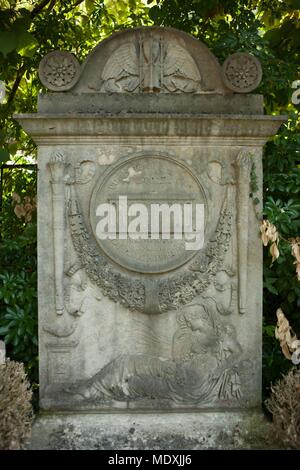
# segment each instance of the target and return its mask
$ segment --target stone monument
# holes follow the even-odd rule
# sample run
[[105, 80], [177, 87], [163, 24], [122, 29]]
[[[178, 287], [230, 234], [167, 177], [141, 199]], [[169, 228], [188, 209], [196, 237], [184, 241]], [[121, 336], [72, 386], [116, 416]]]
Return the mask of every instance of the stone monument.
[[[246, 53], [235, 53], [228, 57], [222, 67], [204, 44], [183, 32], [170, 28], [146, 27], [116, 33], [99, 44], [81, 65], [70, 52], [52, 51], [42, 59], [39, 69], [40, 82], [51, 91], [39, 95], [38, 113], [15, 116], [18, 121], [38, 145], [38, 265], [40, 384], [40, 414], [33, 431], [32, 448], [111, 448], [211, 448], [247, 446], [247, 440], [264, 425], [261, 416], [262, 249], [259, 232], [262, 197], [262, 149], [266, 141], [275, 134], [285, 117], [263, 115], [263, 96], [249, 93], [259, 85], [262, 73], [258, 59]], [[185, 240], [175, 236], [174, 224], [169, 237], [163, 237], [161, 227], [153, 237], [140, 217], [146, 210], [163, 204], [167, 207], [197, 204], [204, 210], [203, 227], [204, 241], [199, 249], [186, 249]], [[117, 220], [114, 233], [99, 237], [100, 207], [114, 207]], [[135, 236], [129, 237], [123, 210], [125, 206], [139, 228]], [[195, 226], [191, 224], [191, 235], [196, 235]]]

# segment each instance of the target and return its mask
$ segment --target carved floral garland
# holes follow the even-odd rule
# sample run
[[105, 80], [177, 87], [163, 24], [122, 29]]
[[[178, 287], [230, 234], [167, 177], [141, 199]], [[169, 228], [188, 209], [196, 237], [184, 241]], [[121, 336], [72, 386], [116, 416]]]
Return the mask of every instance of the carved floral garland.
[[[111, 262], [99, 252], [98, 247], [85, 226], [75, 193], [76, 189], [72, 188], [68, 214], [73, 244], [82, 265], [91, 281], [101, 288], [103, 293], [115, 302], [119, 302], [131, 310], [145, 312], [145, 286], [142, 278], [131, 277], [114, 268]], [[158, 296], [161, 312], [175, 309], [189, 302], [196, 296], [202, 293], [209, 287], [215, 275], [220, 269], [223, 263], [225, 254], [227, 252], [231, 236], [232, 214], [227, 193], [222, 207], [216, 232], [214, 238], [208, 242], [206, 247], [195, 258], [188, 271], [183, 271], [158, 283]]]
[[225, 255], [228, 249], [231, 236], [232, 217], [232, 213], [229, 207], [228, 194], [227, 192], [220, 214], [218, 225], [213, 239], [208, 242], [206, 247], [196, 257], [193, 262], [189, 267], [189, 271], [182, 272], [165, 280], [160, 283], [159, 296], [159, 300], [161, 311], [165, 311], [177, 308], [192, 301], [194, 297], [202, 293], [208, 288], [217, 272], [219, 271], [223, 263]]

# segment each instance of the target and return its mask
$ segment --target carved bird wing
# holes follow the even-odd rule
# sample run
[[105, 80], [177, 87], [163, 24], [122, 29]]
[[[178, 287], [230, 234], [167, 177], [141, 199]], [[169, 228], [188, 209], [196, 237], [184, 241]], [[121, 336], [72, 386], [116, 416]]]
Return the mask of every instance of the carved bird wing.
[[122, 77], [127, 76], [139, 76], [139, 68], [138, 59], [134, 44], [130, 43], [125, 43], [117, 49], [107, 61], [104, 67], [102, 74], [102, 79], [105, 81], [113, 79], [117, 80]]
[[202, 79], [199, 71], [194, 60], [190, 54], [183, 48], [177, 44], [169, 44], [167, 48], [165, 60], [164, 65], [164, 76], [169, 76], [174, 75], [184, 77], [191, 80], [198, 82]]

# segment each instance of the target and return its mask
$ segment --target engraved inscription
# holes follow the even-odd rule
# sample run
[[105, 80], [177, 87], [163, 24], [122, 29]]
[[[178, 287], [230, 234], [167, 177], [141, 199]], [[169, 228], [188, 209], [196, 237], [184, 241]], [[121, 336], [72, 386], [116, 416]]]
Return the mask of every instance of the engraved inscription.
[[179, 204], [182, 209], [185, 203], [192, 203], [194, 208], [197, 203], [205, 205], [205, 213], [208, 209], [203, 188], [193, 174], [183, 165], [167, 157], [152, 155], [150, 156], [135, 157], [118, 165], [96, 186], [91, 200], [90, 215], [91, 224], [95, 237], [101, 248], [113, 261], [130, 270], [142, 273], [160, 273], [172, 270], [186, 263], [196, 252], [191, 250], [186, 250], [184, 237], [180, 240], [174, 238], [171, 233], [171, 238], [166, 240], [162, 239], [161, 233], [157, 235], [160, 238], [156, 240], [150, 237], [150, 217], [148, 223], [148, 233], [143, 235], [149, 239], [139, 239], [133, 240], [128, 237], [125, 241], [118, 236], [116, 240], [99, 240], [96, 229], [98, 220], [96, 213], [99, 204], [110, 203], [115, 205], [117, 212], [117, 221], [119, 217], [118, 204], [119, 196], [126, 195], [128, 208], [133, 203], [141, 203], [146, 206], [151, 216], [151, 204], [166, 204], [170, 207], [174, 204]]

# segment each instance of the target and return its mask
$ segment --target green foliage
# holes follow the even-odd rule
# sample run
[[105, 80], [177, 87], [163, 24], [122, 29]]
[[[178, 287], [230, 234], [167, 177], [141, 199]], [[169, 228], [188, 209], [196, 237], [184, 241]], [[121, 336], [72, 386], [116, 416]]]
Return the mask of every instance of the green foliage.
[[[266, 147], [264, 157], [264, 216], [275, 224], [281, 237], [279, 244], [280, 256], [272, 265], [269, 250], [265, 248], [264, 265], [264, 375], [266, 388], [289, 366], [289, 362], [284, 358], [274, 337], [275, 313], [278, 307], [282, 308], [296, 332], [300, 337], [300, 284], [296, 277], [294, 261], [288, 240], [299, 235], [300, 217], [300, 205], [299, 108], [291, 105], [292, 81], [299, 79], [300, 15], [300, 0], [236, 0], [125, 0], [46, 0], [22, 2], [18, 0], [1, 0], [2, 11], [0, 19], [0, 77], [7, 85], [7, 100], [0, 108], [0, 163], [9, 159], [17, 161], [20, 149], [23, 155], [35, 156], [35, 145], [12, 118], [13, 112], [36, 112], [37, 93], [42, 87], [37, 76], [38, 64], [42, 57], [51, 50], [58, 49], [72, 51], [82, 62], [90, 50], [100, 41], [116, 30], [151, 24], [174, 27], [190, 33], [205, 43], [222, 63], [229, 54], [239, 51], [250, 52], [260, 60], [263, 70], [263, 80], [257, 92], [264, 95], [266, 113], [289, 114], [289, 121]], [[36, 315], [36, 301], [32, 290], [29, 299], [22, 293], [13, 295], [13, 291], [23, 291], [24, 282], [34, 289], [35, 283], [35, 249], [34, 220], [29, 223], [16, 218], [11, 200], [12, 192], [33, 197], [28, 180], [20, 178], [22, 188], [12, 179], [11, 187], [5, 187], [1, 228], [4, 234], [1, 249], [1, 273], [0, 290], [6, 293], [0, 299], [1, 310], [6, 316], [0, 318], [0, 326], [10, 330], [9, 340], [12, 348], [18, 331], [30, 331], [34, 326], [25, 320], [31, 310]], [[254, 167], [251, 173], [251, 190], [254, 204], [258, 202], [255, 194], [257, 187]]]
[[[38, 381], [38, 354], [37, 339], [38, 335], [37, 322], [37, 280], [35, 260], [35, 254], [36, 248], [35, 237], [26, 232], [25, 235], [18, 237], [11, 241], [7, 240], [1, 244], [0, 256], [2, 261], [5, 255], [4, 263], [10, 259], [13, 260], [13, 267], [9, 267], [5, 265], [1, 267], [0, 282], [0, 338], [6, 342], [8, 355], [12, 360], [23, 361], [27, 373], [35, 391]], [[29, 263], [29, 259], [34, 260], [34, 265]]]
[[[0, 214], [0, 230], [2, 237], [0, 241], [0, 338], [5, 341], [8, 355], [11, 359], [24, 362], [26, 371], [32, 383], [36, 384], [38, 380], [37, 320], [37, 283], [36, 250], [36, 217], [34, 213], [30, 222], [26, 222], [15, 215], [14, 210], [15, 205], [12, 200], [12, 194], [16, 193], [20, 195], [25, 194], [27, 198], [36, 194], [36, 171], [12, 168], [6, 176], [3, 182], [4, 195], [2, 203], [2, 210]], [[9, 171], [4, 170], [4, 174]]]
[[[0, 233], [3, 240], [10, 239], [10, 240], [18, 235], [21, 235], [26, 227], [26, 224], [23, 218], [17, 218], [14, 211], [16, 204], [13, 200], [12, 195], [15, 193], [19, 195], [22, 203], [25, 203], [24, 198], [34, 199], [36, 195], [36, 170], [35, 165], [23, 167], [17, 167], [13, 165], [2, 169], [3, 175], [2, 188], [3, 194], [3, 198], [1, 202]], [[36, 212], [34, 212], [32, 221], [36, 222]], [[26, 164], [26, 160], [22, 162]]]
[[[263, 397], [264, 399], [269, 396], [271, 389], [271, 384], [275, 383], [281, 375], [286, 373], [291, 368], [291, 363], [284, 356], [278, 342], [275, 338], [275, 322], [274, 318], [268, 318], [264, 321], [263, 328]], [[276, 309], [277, 305], [274, 301], [273, 307]], [[266, 313], [266, 307], [264, 307], [265, 311]], [[275, 317], [274, 312], [273, 315]]]
[[38, 65], [42, 57], [52, 50], [59, 49], [73, 52], [82, 62], [90, 50], [100, 41], [117, 29], [149, 24], [150, 20], [147, 16], [147, 8], [141, 0], [102, 0], [76, 1], [62, 0], [58, 1], [48, 0], [35, 1], [30, 0], [26, 2], [17, 1], [3, 2], [3, 9], [0, 16], [0, 79], [6, 83], [8, 93], [6, 103], [0, 105], [0, 163], [15, 157], [17, 150], [22, 150], [23, 155], [35, 155], [35, 146], [32, 140], [26, 135], [11, 115], [15, 112], [32, 112], [36, 111], [37, 95], [41, 85], [37, 75]]
[[266, 325], [264, 329], [265, 337], [265, 369], [264, 378], [266, 386], [266, 391], [269, 391], [270, 382], [274, 382], [292, 365], [283, 356], [278, 343], [274, 336], [267, 334], [267, 328], [273, 327], [275, 323], [275, 311], [281, 307], [298, 336], [300, 332], [300, 283], [296, 276], [294, 259], [291, 253], [291, 245], [287, 242], [289, 238], [298, 236], [300, 225], [300, 173], [299, 169], [300, 157], [300, 146], [299, 117], [295, 111], [290, 111], [290, 119], [281, 129], [277, 136], [266, 145], [264, 163], [264, 213], [266, 218], [276, 226], [281, 237], [278, 247], [281, 255], [271, 267], [271, 257], [267, 249], [265, 253], [264, 260], [264, 316]]

